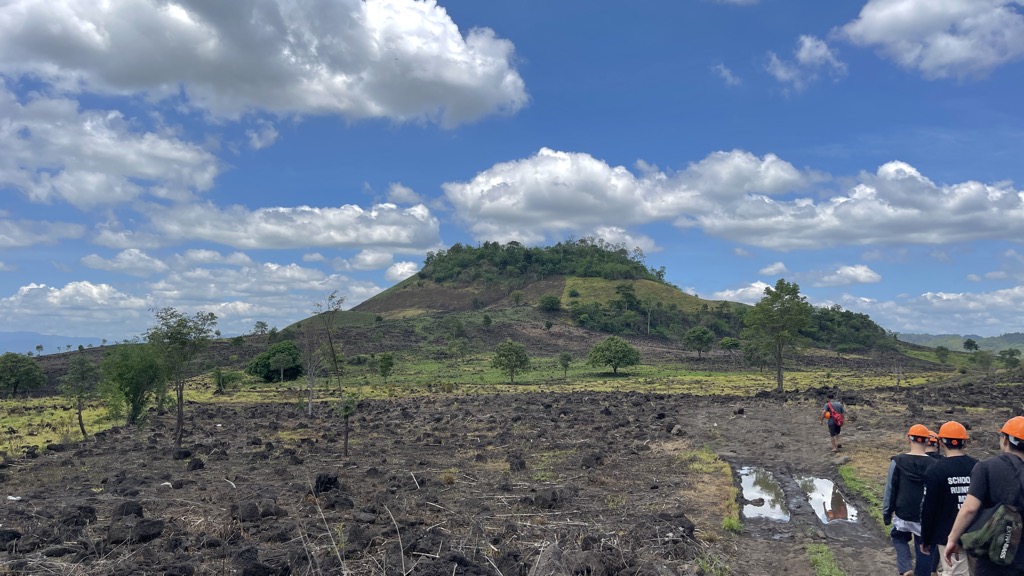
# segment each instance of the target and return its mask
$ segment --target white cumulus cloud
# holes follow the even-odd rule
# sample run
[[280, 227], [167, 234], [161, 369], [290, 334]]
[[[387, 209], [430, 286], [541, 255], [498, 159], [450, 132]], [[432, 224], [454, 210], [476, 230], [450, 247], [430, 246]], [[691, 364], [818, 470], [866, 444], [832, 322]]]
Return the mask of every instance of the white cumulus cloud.
[[20, 191], [33, 201], [48, 202], [58, 199], [83, 208], [129, 201], [146, 194], [161, 198], [185, 199], [195, 192], [209, 190], [219, 170], [217, 159], [201, 148], [169, 133], [137, 130], [130, 119], [113, 110], [82, 110], [75, 100], [34, 95], [22, 102], [8, 90], [0, 77], [0, 147], [0, 187], [10, 187]]
[[786, 265], [780, 261], [771, 264], [761, 269], [759, 273], [766, 276], [775, 276], [784, 274], [788, 272]]
[[1024, 17], [1018, 0], [868, 0], [857, 18], [840, 28], [839, 33], [857, 45], [875, 47], [885, 56], [904, 68], [919, 71], [925, 78], [970, 77], [983, 75], [997, 67], [1024, 57]]
[[390, 281], [397, 283], [411, 276], [419, 271], [419, 264], [414, 262], [404, 261], [402, 262], [397, 262], [389, 266], [385, 273], [385, 278]]
[[826, 42], [816, 37], [808, 35], [803, 35], [798, 38], [797, 47], [794, 52], [794, 61], [789, 61], [781, 58], [774, 52], [768, 52], [767, 72], [779, 82], [798, 92], [804, 89], [818, 78], [819, 73], [824, 71], [834, 78], [845, 76], [847, 69], [846, 64], [840, 60], [836, 51], [828, 46]]
[[[745, 151], [715, 152], [677, 172], [646, 170], [641, 176], [583, 153], [561, 152], [544, 148], [530, 158], [496, 164], [466, 182], [450, 182], [443, 185], [447, 201], [477, 240], [516, 241], [534, 244], [568, 235], [583, 236], [605, 228], [640, 239], [634, 228], [663, 220], [683, 229], [693, 228], [734, 242], [777, 250], [820, 249], [843, 245], [945, 244], [986, 239], [1024, 241], [1024, 194], [1008, 182], [985, 183], [970, 181], [951, 184], [937, 184], [903, 161], [894, 161], [881, 165], [875, 173], [862, 172], [845, 191], [822, 193], [816, 197], [800, 195], [801, 191], [827, 177], [812, 171], [799, 169], [770, 153], [760, 157]], [[903, 252], [896, 248], [888, 253], [894, 257]]]
[[223, 208], [207, 203], [203, 204], [176, 205], [171, 207], [151, 206], [148, 212], [152, 228], [170, 240], [205, 240], [242, 249], [267, 248], [354, 247], [371, 246], [426, 250], [439, 244], [439, 222], [423, 204], [401, 209], [393, 204], [378, 204], [367, 210], [355, 205], [346, 205], [335, 208], [321, 208], [305, 206], [265, 208], [252, 210], [239, 205]]
[[91, 268], [102, 270], [121, 272], [137, 276], [148, 276], [166, 271], [169, 267], [160, 260], [147, 255], [144, 251], [137, 249], [125, 249], [110, 259], [106, 259], [96, 254], [91, 254], [82, 258], [82, 263]]
[[735, 289], [729, 289], [713, 292], [712, 299], [719, 300], [725, 300], [749, 304], [755, 304], [761, 300], [765, 294], [764, 292], [770, 285], [760, 281], [757, 281], [747, 286]]
[[410, 188], [399, 183], [392, 183], [388, 189], [387, 197], [389, 202], [396, 204], [418, 204], [423, 202], [422, 197]]
[[349, 262], [352, 268], [356, 270], [377, 270], [389, 267], [393, 262], [393, 255], [389, 252], [370, 249], [365, 249], [357, 253]]
[[11, 326], [31, 326], [32, 330], [45, 334], [96, 335], [114, 340], [137, 335], [144, 331], [150, 318], [151, 301], [122, 292], [108, 284], [76, 281], [59, 288], [33, 283], [20, 287], [16, 293], [0, 299], [0, 313]]
[[514, 45], [485, 27], [462, 32], [435, 0], [332, 0], [236, 2], [133, 0], [19, 0], [6, 5], [0, 17], [0, 74], [34, 77], [66, 93], [143, 94], [150, 100], [186, 101], [187, 105], [221, 117], [236, 117], [256, 109], [279, 114], [336, 114], [351, 118], [387, 118], [399, 121], [425, 119], [451, 126], [497, 112], [514, 112], [528, 102], [524, 82], [514, 67]]
[[834, 271], [821, 277], [814, 285], [817, 287], [840, 286], [855, 284], [876, 283], [881, 281], [881, 276], [866, 265], [845, 265], [839, 267]]
[[75, 223], [23, 220], [0, 218], [0, 248], [12, 248], [32, 246], [38, 244], [51, 244], [56, 243], [63, 239], [74, 239], [84, 237], [86, 230], [83, 225]]
[[615, 227], [626, 231], [630, 226], [661, 220], [683, 219], [679, 225], [689, 225], [692, 215], [715, 211], [742, 201], [749, 194], [779, 194], [804, 186], [814, 179], [770, 153], [760, 158], [746, 151], [717, 152], [677, 173], [670, 174], [649, 170], [638, 177], [622, 166], [613, 167], [587, 154], [564, 152], [543, 148], [534, 157], [497, 164], [478, 174], [470, 182], [450, 182], [443, 185], [446, 198], [477, 239], [502, 241], [515, 240], [531, 243], [566, 234], [584, 235], [603, 227]]

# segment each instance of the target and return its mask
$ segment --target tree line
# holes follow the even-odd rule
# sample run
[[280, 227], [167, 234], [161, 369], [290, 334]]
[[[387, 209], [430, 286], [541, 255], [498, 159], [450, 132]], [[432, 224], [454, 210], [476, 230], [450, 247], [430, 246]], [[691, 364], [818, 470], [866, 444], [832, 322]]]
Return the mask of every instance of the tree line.
[[533, 281], [557, 275], [604, 278], [611, 280], [629, 280], [646, 279], [664, 283], [665, 269], [652, 270], [645, 265], [643, 252], [638, 248], [628, 250], [624, 244], [612, 244], [593, 236], [575, 240], [568, 240], [549, 247], [527, 247], [515, 241], [506, 243], [486, 242], [476, 247], [456, 243], [446, 250], [428, 253], [418, 277], [440, 283], [450, 282], [500, 284], [519, 279]]

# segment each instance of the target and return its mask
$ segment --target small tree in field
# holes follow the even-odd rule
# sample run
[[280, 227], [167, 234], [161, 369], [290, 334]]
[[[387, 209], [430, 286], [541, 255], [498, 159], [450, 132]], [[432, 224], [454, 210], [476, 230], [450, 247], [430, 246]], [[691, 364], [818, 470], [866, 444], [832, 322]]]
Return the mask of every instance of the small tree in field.
[[166, 379], [165, 371], [159, 353], [149, 344], [124, 344], [115, 347], [105, 358], [102, 364], [103, 379], [100, 385], [101, 395], [106, 399], [111, 417], [125, 419], [126, 424], [133, 425], [138, 422], [149, 401]]
[[349, 452], [350, 417], [357, 411], [357, 399], [355, 395], [350, 393], [344, 393], [339, 406], [344, 423], [343, 434], [343, 456], [348, 458]]
[[937, 360], [942, 364], [946, 364], [949, 358], [951, 351], [947, 347], [939, 345], [935, 347], [934, 352]]
[[271, 365], [271, 359], [282, 354], [291, 360], [290, 364], [284, 368], [283, 380], [292, 380], [298, 378], [304, 371], [303, 355], [296, 344], [290, 340], [286, 340], [274, 344], [251, 360], [245, 369], [247, 373], [260, 378], [267, 382], [273, 382], [280, 374], [280, 367], [276, 368]]
[[0, 390], [8, 391], [12, 396], [16, 395], [19, 389], [25, 391], [38, 388], [46, 383], [46, 376], [37, 361], [27, 356], [11, 352], [7, 352], [0, 356]]
[[741, 348], [742, 342], [738, 339], [734, 337], [723, 337], [718, 344], [721, 349], [726, 351], [731, 358], [735, 351]]
[[174, 386], [176, 398], [176, 427], [174, 441], [174, 447], [181, 447], [184, 425], [184, 391], [187, 380], [198, 372], [199, 353], [208, 346], [215, 333], [217, 318], [215, 314], [207, 312], [197, 312], [191, 317], [173, 308], [164, 308], [156, 312], [157, 325], [148, 331], [147, 338], [162, 355], [169, 379]]
[[78, 421], [83, 440], [88, 438], [83, 418], [84, 403], [96, 396], [99, 383], [101, 379], [101, 373], [98, 365], [83, 356], [77, 356], [71, 360], [68, 370], [60, 379], [60, 388], [63, 395], [75, 403]]
[[285, 370], [293, 365], [293, 360], [290, 355], [283, 352], [279, 352], [271, 356], [268, 361], [269, 366], [271, 369], [279, 372], [279, 382], [284, 382], [285, 378], [284, 374]]
[[527, 354], [525, 347], [521, 344], [508, 339], [496, 347], [495, 356], [492, 362], [492, 367], [501, 370], [504, 374], [508, 375], [510, 384], [514, 384], [515, 374], [529, 369], [530, 365], [530, 360]]
[[393, 370], [395, 363], [393, 353], [382, 353], [378, 359], [378, 371], [382, 378], [385, 386], [387, 385], [387, 380]]
[[711, 330], [705, 326], [697, 326], [686, 332], [683, 338], [683, 342], [685, 347], [690, 350], [694, 350], [698, 352], [698, 359], [702, 358], [702, 353], [711, 349], [715, 336]]
[[769, 356], [775, 367], [777, 390], [783, 392], [783, 364], [785, 351], [795, 347], [803, 340], [799, 332], [811, 324], [813, 308], [800, 293], [798, 284], [779, 279], [774, 287], [766, 287], [762, 299], [746, 313], [744, 318], [745, 328], [742, 334], [749, 344], [758, 348]]
[[1011, 370], [1021, 365], [1021, 350], [1014, 348], [1010, 348], [999, 351], [998, 355], [999, 359], [1007, 370]]
[[566, 379], [567, 377], [567, 372], [571, 364], [572, 360], [572, 354], [567, 351], [563, 351], [559, 353], [558, 361], [559, 365], [563, 370], [563, 378]]
[[638, 350], [623, 339], [616, 336], [611, 336], [594, 346], [588, 354], [588, 363], [592, 366], [598, 367], [603, 366], [611, 366], [613, 374], [617, 374], [618, 368], [636, 365], [640, 364], [640, 354]]
[[963, 346], [964, 350], [971, 352], [979, 351], [979, 346], [974, 339], [968, 338], [963, 342]]

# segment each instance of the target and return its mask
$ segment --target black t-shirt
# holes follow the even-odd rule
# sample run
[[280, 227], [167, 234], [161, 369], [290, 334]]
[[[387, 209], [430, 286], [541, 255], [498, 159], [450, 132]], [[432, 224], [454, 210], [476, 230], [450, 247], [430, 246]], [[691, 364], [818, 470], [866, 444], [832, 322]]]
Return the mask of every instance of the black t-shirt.
[[[1024, 472], [1018, 474], [1016, 469], [1024, 467], [1024, 463], [1016, 456], [1004, 453], [977, 463], [971, 473], [971, 482], [968, 494], [977, 497], [983, 509], [1000, 504], [1014, 504], [1024, 479]], [[1019, 576], [1024, 573], [1024, 553], [1018, 550], [1013, 565], [1004, 567], [995, 564], [984, 558], [977, 558], [975, 576]]]
[[938, 544], [944, 545], [960, 508], [966, 497], [971, 480], [971, 472], [977, 462], [975, 458], [965, 455], [938, 459], [924, 474], [925, 492], [922, 504], [921, 518], [923, 543], [930, 545]]

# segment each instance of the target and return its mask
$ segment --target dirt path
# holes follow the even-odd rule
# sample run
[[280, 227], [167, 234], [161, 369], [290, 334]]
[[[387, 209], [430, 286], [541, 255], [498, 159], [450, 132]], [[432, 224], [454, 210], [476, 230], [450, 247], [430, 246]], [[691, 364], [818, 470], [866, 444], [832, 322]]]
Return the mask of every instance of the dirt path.
[[[781, 404], [773, 400], [748, 400], [721, 407], [709, 407], [699, 428], [712, 431], [713, 442], [720, 457], [729, 462], [736, 474], [748, 466], [769, 473], [782, 493], [778, 499], [789, 513], [787, 521], [758, 518], [744, 518], [744, 529], [732, 567], [738, 574], [813, 574], [805, 547], [813, 543], [827, 544], [842, 570], [849, 576], [870, 576], [895, 571], [894, 555], [886, 538], [869, 516], [867, 505], [844, 487], [837, 468], [856, 456], [855, 446], [861, 433], [856, 424], [848, 425], [844, 440], [844, 450], [837, 458], [831, 454], [827, 430], [819, 424], [817, 403], [812, 401]], [[831, 482], [841, 494], [849, 507], [856, 510], [856, 520], [822, 522], [823, 509], [812, 508], [805, 486], [809, 477]], [[742, 556], [758, 559], [748, 562]], [[743, 414], [736, 414], [739, 408], [743, 408]]]
[[[116, 429], [88, 442], [59, 447], [0, 465], [0, 573], [23, 574], [366, 574], [539, 576], [543, 574], [638, 575], [696, 574], [710, 566], [719, 574], [811, 576], [807, 545], [825, 544], [848, 576], [893, 573], [895, 556], [862, 501], [842, 486], [837, 467], [845, 462], [880, 475], [911, 420], [934, 425], [966, 411], [944, 404], [941, 392], [882, 390], [853, 399], [841, 456], [832, 459], [826, 429], [817, 423], [820, 391], [739, 399], [619, 393], [541, 393], [463, 397], [453, 396], [362, 402], [352, 422], [351, 453], [344, 457], [341, 419], [332, 407], [321, 407], [311, 421], [292, 404], [189, 406], [189, 432], [183, 452], [170, 449], [171, 420], [155, 417], [144, 429]], [[738, 535], [721, 530], [720, 503], [705, 496], [731, 486], [727, 478], [705, 486], [682, 464], [681, 455], [703, 446], [712, 450], [736, 470], [754, 466], [776, 477], [790, 520], [746, 519]], [[806, 476], [835, 482], [858, 513], [857, 521], [822, 524], [807, 498], [800, 480]], [[994, 429], [1007, 414], [1004, 389], [973, 390], [970, 416], [978, 430]], [[981, 442], [973, 454], [980, 456], [993, 448]]]

